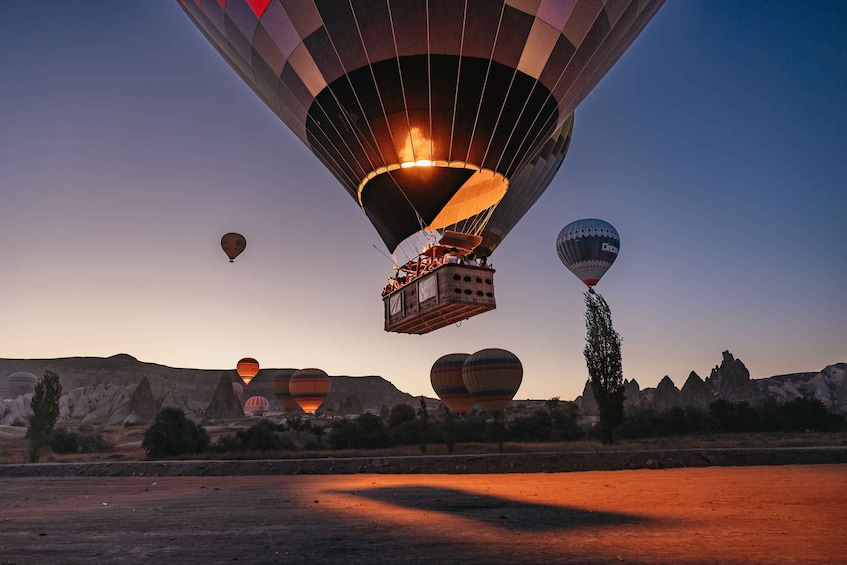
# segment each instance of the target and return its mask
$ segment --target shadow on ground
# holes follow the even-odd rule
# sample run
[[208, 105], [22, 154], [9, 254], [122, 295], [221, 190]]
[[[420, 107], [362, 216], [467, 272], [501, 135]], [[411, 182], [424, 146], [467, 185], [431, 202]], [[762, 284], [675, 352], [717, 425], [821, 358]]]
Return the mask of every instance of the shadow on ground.
[[580, 528], [591, 526], [615, 526], [647, 523], [650, 519], [635, 515], [588, 510], [563, 506], [516, 501], [511, 499], [448, 488], [421, 486], [402, 486], [343, 491], [330, 491], [339, 494], [360, 496], [379, 502], [406, 508], [444, 513], [478, 521], [512, 530], [535, 532]]

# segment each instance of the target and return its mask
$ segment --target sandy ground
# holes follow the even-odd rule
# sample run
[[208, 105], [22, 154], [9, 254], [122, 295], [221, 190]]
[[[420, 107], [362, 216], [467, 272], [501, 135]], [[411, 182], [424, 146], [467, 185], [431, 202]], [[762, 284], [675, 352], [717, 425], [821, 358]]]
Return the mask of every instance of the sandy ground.
[[734, 467], [489, 475], [373, 475], [190, 477], [21, 477], [0, 479], [0, 563], [344, 563], [582, 563], [586, 562], [673, 563], [847, 563], [847, 465], [789, 465], [773, 467]]

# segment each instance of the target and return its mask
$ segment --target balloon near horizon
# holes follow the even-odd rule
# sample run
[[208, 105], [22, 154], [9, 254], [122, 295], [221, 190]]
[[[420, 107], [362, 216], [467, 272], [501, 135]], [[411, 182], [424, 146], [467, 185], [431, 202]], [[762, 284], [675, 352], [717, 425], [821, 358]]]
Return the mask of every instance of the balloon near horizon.
[[314, 414], [327, 397], [331, 390], [331, 382], [329, 376], [323, 371], [319, 369], [310, 368], [296, 371], [291, 377], [289, 381], [289, 390], [291, 395], [303, 411], [307, 414]]
[[478, 404], [486, 411], [494, 413], [501, 412], [508, 407], [519, 388], [522, 381], [523, 369], [520, 360], [512, 353], [503, 349], [491, 348], [478, 351], [467, 358], [462, 367], [462, 378], [466, 388], [475, 398]]
[[246, 248], [246, 239], [242, 234], [232, 232], [224, 235], [221, 240], [221, 246], [223, 250], [228, 257], [231, 264]]
[[562, 263], [593, 292], [593, 288], [608, 270], [617, 258], [620, 248], [620, 237], [614, 226], [603, 220], [590, 218], [575, 221], [570, 223], [563, 228], [557, 236], [556, 245], [557, 253]]
[[621, 0], [614, 2], [533, 2], [501, 0], [470, 2], [357, 2], [302, 0], [295, 2], [236, 0], [205, 2], [178, 0], [179, 5], [231, 67], [329, 170], [366, 215], [391, 253], [412, 240], [417, 252], [442, 229], [483, 237], [479, 253], [490, 254], [550, 183], [567, 151], [575, 108], [614, 65], [663, 4], [663, 0]]
[[472, 407], [476, 401], [465, 386], [463, 379], [463, 364], [471, 354], [463, 353], [453, 353], [442, 356], [434, 363], [431, 369], [431, 382], [433, 389], [442, 402], [451, 412], [461, 415], [466, 414]]
[[253, 396], [248, 398], [244, 405], [244, 410], [246, 414], [253, 415], [261, 415], [269, 410], [269, 402], [264, 396]]
[[244, 383], [245, 386], [249, 386], [250, 381], [259, 373], [260, 367], [258, 361], [253, 358], [246, 357], [241, 359], [237, 364], [236, 369], [237, 373]]
[[283, 411], [287, 414], [295, 414], [300, 408], [296, 400], [291, 394], [289, 385], [292, 375], [297, 371], [285, 370], [280, 370], [272, 377], [272, 389], [275, 396]]

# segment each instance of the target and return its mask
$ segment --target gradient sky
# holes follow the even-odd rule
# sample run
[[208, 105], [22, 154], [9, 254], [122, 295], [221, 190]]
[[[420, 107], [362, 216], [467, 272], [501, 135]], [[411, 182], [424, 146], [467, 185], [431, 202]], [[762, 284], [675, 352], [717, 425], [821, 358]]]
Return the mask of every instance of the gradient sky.
[[[609, 303], [623, 343], [623, 374], [647, 388], [668, 374], [680, 388], [692, 369], [705, 378], [727, 348], [745, 363], [753, 378], [820, 369], [847, 360], [847, 39], [847, 2], [669, 0], [625, 55], [578, 108], [571, 151], [548, 191], [495, 253], [497, 310], [421, 337], [384, 333], [380, 291], [392, 265], [371, 245], [385, 249], [365, 215], [312, 154], [239, 79], [174, 2], [57, 1], [0, 3], [0, 358], [133, 355], [141, 360], [179, 367], [230, 369], [243, 356], [255, 356], [264, 367], [319, 367], [331, 374], [382, 375], [406, 392], [431, 395], [429, 368], [441, 354], [501, 346], [521, 358], [525, 372], [518, 398], [577, 397], [585, 383], [583, 285], [560, 264], [553, 244], [560, 227], [580, 217], [600, 217], [615, 225], [622, 237], [621, 256], [598, 287]], [[248, 249], [231, 265], [218, 246], [221, 234], [238, 230], [248, 238]]]

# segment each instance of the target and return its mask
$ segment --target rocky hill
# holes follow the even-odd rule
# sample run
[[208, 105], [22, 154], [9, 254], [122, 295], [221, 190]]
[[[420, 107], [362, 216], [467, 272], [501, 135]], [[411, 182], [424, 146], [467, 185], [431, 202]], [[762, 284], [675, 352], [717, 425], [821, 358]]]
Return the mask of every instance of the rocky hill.
[[[48, 370], [59, 374], [64, 393], [60, 402], [60, 418], [93, 423], [143, 423], [150, 420], [151, 406], [158, 410], [165, 407], [181, 408], [194, 420], [202, 420], [210, 407], [214, 410], [222, 401], [211, 405], [223, 373], [234, 382], [241, 382], [235, 371], [187, 369], [142, 362], [127, 354], [120, 354], [108, 358], [84, 357], [27, 360], [23, 359], [0, 359], [0, 400], [0, 421], [0, 425], [9, 425], [18, 421], [23, 422], [30, 410], [31, 393], [7, 400], [7, 376], [20, 372], [27, 372], [39, 376]], [[418, 404], [417, 398], [400, 391], [384, 378], [377, 376], [331, 376], [332, 391], [321, 409], [324, 413], [342, 415], [389, 409], [398, 403]], [[272, 376], [279, 370], [296, 371], [292, 369], [270, 368], [261, 370], [244, 390], [241, 402], [252, 396], [263, 396], [268, 399], [272, 410], [280, 409], [271, 389]], [[438, 400], [429, 398], [426, 403], [433, 409], [438, 405]]]
[[[645, 406], [660, 411], [676, 406], [692, 406], [706, 408], [713, 400], [722, 399], [733, 402], [743, 401], [756, 402], [770, 395], [783, 402], [798, 398], [815, 398], [821, 401], [828, 409], [847, 413], [847, 363], [837, 363], [826, 367], [819, 372], [797, 373], [777, 376], [761, 379], [751, 379], [750, 374], [743, 362], [732, 355], [729, 351], [724, 351], [721, 364], [714, 367], [709, 376], [704, 381], [693, 370], [680, 391], [669, 376], [664, 377], [656, 388], [641, 389], [635, 380], [625, 382], [625, 406]], [[590, 392], [590, 385], [586, 382], [586, 388], [577, 401], [584, 415], [597, 415], [596, 403]]]

